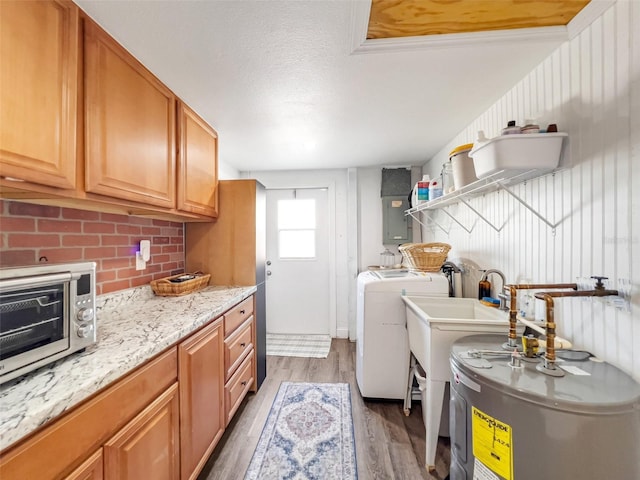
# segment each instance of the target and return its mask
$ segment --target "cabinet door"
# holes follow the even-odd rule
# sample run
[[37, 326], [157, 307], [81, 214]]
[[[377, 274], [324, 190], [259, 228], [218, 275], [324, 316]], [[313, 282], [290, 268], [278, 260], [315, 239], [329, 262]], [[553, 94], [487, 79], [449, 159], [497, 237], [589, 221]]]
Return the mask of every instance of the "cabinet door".
[[217, 160], [218, 140], [217, 133], [203, 120], [188, 107], [179, 101], [178, 124], [179, 150], [178, 155], [178, 181], [177, 186], [178, 204], [177, 208], [184, 211], [216, 217], [218, 213], [218, 195]]
[[79, 10], [72, 2], [56, 1], [4, 1], [0, 2], [0, 135], [0, 175], [39, 184], [63, 188], [75, 188], [76, 166], [76, 146], [79, 31]]
[[180, 424], [181, 444], [181, 476], [183, 480], [196, 478], [214, 447], [222, 435], [225, 426], [224, 417], [224, 372], [223, 357], [224, 343], [222, 323], [221, 319], [207, 326], [179, 345]]
[[101, 448], [89, 458], [69, 475], [64, 480], [103, 480], [103, 455], [102, 448]]
[[112, 38], [88, 19], [85, 26], [85, 145], [86, 191], [93, 193], [169, 208], [175, 208], [175, 95]]
[[179, 478], [179, 420], [178, 387], [176, 382], [122, 429], [104, 445], [104, 468], [105, 480], [137, 480], [142, 479], [167, 480], [175, 480]]

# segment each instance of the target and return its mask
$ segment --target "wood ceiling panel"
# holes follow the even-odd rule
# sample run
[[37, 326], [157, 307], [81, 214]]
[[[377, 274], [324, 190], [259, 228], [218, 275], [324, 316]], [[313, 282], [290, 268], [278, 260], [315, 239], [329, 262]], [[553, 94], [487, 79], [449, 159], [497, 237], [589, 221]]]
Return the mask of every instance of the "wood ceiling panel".
[[590, 0], [372, 0], [367, 38], [372, 39], [473, 32], [482, 31], [566, 25], [574, 16], [588, 4]]

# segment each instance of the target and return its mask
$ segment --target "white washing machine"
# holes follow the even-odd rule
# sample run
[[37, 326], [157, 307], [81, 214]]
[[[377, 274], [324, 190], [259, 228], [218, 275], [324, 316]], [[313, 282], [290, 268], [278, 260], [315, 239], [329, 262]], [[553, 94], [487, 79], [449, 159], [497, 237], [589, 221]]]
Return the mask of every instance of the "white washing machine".
[[449, 290], [448, 280], [443, 274], [412, 272], [404, 270], [378, 270], [359, 273], [357, 281], [356, 359], [356, 378], [362, 397], [389, 399], [404, 399], [409, 369], [410, 349], [407, 335], [405, 305], [400, 295], [413, 295], [447, 297]]

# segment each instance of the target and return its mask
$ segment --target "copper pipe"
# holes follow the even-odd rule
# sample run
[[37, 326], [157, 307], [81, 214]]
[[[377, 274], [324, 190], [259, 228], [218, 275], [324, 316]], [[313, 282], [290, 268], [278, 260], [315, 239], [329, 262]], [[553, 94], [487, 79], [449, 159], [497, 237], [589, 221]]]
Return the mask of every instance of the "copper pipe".
[[544, 359], [544, 366], [546, 370], [554, 370], [556, 357], [555, 352], [555, 333], [556, 325], [554, 317], [554, 298], [559, 297], [600, 297], [613, 295], [615, 296], [619, 295], [618, 290], [606, 290], [601, 283], [596, 286], [594, 290], [569, 291], [557, 292], [540, 292], [535, 294], [535, 298], [544, 300], [546, 305], [546, 323], [545, 327], [546, 345], [546, 349]]
[[507, 285], [503, 288], [509, 288], [510, 296], [509, 325], [509, 329], [508, 340], [506, 346], [510, 349], [517, 347], [517, 335], [516, 331], [517, 323], [517, 290], [536, 289], [570, 289], [577, 290], [577, 284], [573, 283], [568, 284], [513, 284]]

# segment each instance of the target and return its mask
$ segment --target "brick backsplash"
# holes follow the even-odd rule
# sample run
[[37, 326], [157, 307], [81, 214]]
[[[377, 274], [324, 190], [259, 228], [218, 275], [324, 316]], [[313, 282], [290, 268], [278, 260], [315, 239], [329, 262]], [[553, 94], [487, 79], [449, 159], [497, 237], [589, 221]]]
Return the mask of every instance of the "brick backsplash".
[[[146, 284], [153, 280], [184, 271], [184, 224], [176, 222], [50, 206], [0, 200], [0, 267], [32, 265], [45, 261], [56, 263], [83, 261], [95, 261], [97, 265], [97, 293], [102, 294]], [[135, 256], [139, 243], [143, 239], [151, 240], [151, 258], [145, 270], [136, 271], [135, 266]]]

